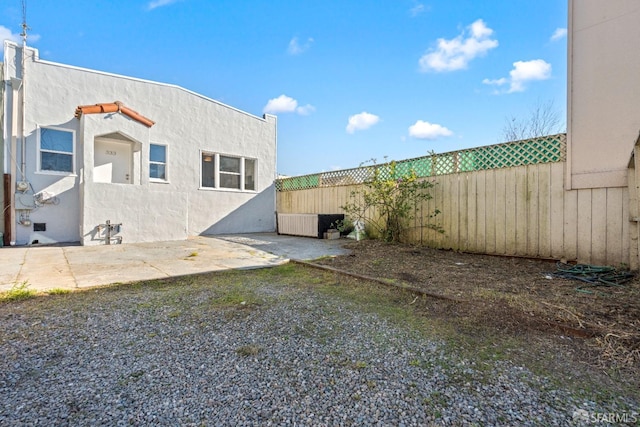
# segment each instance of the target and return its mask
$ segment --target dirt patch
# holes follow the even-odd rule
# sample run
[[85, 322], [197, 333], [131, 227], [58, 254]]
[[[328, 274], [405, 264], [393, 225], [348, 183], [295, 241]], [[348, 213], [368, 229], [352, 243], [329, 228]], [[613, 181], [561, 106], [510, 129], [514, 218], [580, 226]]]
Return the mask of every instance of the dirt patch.
[[[636, 278], [623, 286], [610, 287], [600, 286], [579, 291], [582, 282], [553, 277], [557, 264], [552, 261], [470, 254], [369, 240], [345, 244], [345, 248], [350, 250], [350, 255], [321, 259], [316, 263], [356, 274], [385, 280], [393, 284], [417, 288], [425, 292], [450, 298], [433, 302], [428, 308], [430, 315], [451, 319], [459, 319], [462, 328], [478, 325], [490, 326], [517, 334], [533, 333], [575, 338], [575, 353], [581, 353], [585, 362], [609, 368], [624, 368], [640, 373], [640, 279]], [[584, 352], [585, 342], [593, 351]]]

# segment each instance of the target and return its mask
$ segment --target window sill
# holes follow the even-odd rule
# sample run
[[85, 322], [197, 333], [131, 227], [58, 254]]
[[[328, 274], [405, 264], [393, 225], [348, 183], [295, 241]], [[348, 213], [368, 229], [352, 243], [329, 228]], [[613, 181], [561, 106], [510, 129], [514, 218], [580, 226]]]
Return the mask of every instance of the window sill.
[[166, 184], [170, 184], [170, 181], [166, 180], [150, 178], [149, 182], [151, 183]]
[[251, 194], [255, 194], [258, 193], [254, 190], [243, 190], [227, 188], [221, 188], [203, 187], [199, 187], [198, 190], [207, 191], [216, 191], [223, 192], [240, 193]]
[[72, 177], [77, 177], [78, 175], [74, 172], [51, 171], [35, 171], [34, 174], [39, 175], [51, 175], [55, 176]]

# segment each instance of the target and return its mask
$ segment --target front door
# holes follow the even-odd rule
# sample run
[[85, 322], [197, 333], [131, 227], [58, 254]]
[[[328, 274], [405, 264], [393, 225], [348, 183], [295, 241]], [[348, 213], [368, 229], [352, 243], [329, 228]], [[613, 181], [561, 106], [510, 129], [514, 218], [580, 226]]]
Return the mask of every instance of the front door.
[[131, 176], [132, 154], [132, 148], [131, 143], [102, 139], [95, 141], [94, 154], [94, 182], [129, 184], [132, 182]]

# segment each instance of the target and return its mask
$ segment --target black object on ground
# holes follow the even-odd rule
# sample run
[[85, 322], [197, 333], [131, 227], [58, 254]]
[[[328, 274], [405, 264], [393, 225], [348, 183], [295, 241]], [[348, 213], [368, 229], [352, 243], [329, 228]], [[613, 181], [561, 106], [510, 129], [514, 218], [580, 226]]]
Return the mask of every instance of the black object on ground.
[[557, 271], [553, 273], [553, 276], [566, 279], [578, 280], [586, 283], [585, 285], [579, 286], [575, 290], [585, 293], [592, 294], [594, 293], [587, 288], [621, 286], [630, 281], [634, 278], [634, 274], [628, 271], [617, 271], [614, 267], [604, 266], [597, 266], [582, 264], [571, 265], [557, 262]]

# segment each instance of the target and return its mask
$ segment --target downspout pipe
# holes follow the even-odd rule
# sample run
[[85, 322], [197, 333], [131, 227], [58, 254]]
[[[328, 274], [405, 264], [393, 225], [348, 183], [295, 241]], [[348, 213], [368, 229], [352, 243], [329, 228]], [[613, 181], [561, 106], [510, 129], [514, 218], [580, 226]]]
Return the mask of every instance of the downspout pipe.
[[11, 77], [12, 94], [11, 99], [11, 130], [10, 153], [9, 157], [10, 165], [10, 189], [9, 187], [11, 208], [9, 209], [10, 229], [10, 245], [13, 246], [16, 244], [16, 221], [15, 198], [17, 159], [17, 150], [18, 128], [19, 127], [18, 118], [19, 105], [18, 104], [22, 82], [20, 79]]
[[23, 26], [22, 41], [22, 51], [21, 72], [22, 76], [21, 93], [22, 97], [21, 98], [21, 180], [26, 182], [26, 115], [26, 47], [27, 49], [26, 40], [27, 37], [26, 32], [26, 26]]

